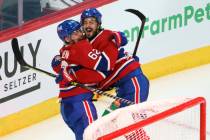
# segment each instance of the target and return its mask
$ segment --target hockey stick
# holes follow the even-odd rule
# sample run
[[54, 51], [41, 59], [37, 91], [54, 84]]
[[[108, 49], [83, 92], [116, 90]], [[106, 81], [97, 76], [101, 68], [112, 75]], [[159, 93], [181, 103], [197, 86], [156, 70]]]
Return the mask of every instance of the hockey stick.
[[[17, 38], [13, 38], [11, 43], [12, 45], [12, 49], [15, 56], [15, 57], [21, 66], [23, 66], [27, 68], [29, 68], [36, 71], [40, 73], [42, 73], [55, 78], [56, 76], [55, 74], [48, 72], [39, 68], [34, 67], [28, 64], [24, 59], [19, 48], [19, 46]], [[82, 84], [75, 82], [70, 83], [75, 86], [77, 86], [83, 88], [84, 88], [93, 92], [95, 92], [99, 94], [99, 95], [103, 95], [109, 97], [113, 99], [115, 99], [123, 103], [125, 103], [129, 105], [134, 104], [134, 103], [126, 99], [121, 98], [110, 94], [98, 89], [91, 87], [86, 86]]]
[[25, 60], [24, 60], [20, 50], [19, 51], [19, 46], [17, 38], [13, 38], [11, 43], [12, 45], [12, 49], [15, 56], [15, 57], [21, 66], [25, 66], [24, 67], [32, 69], [38, 72], [40, 72], [52, 77], [56, 77], [56, 75], [46, 71], [32, 66], [26, 63]]
[[140, 12], [140, 11], [133, 9], [126, 9], [125, 11], [132, 13], [139, 17], [139, 18], [141, 21], [140, 31], [139, 32], [135, 46], [133, 54], [133, 57], [136, 56], [137, 51], [140, 41], [140, 39], [142, 35], [144, 27], [146, 21], [146, 17], [144, 16], [145, 15]]

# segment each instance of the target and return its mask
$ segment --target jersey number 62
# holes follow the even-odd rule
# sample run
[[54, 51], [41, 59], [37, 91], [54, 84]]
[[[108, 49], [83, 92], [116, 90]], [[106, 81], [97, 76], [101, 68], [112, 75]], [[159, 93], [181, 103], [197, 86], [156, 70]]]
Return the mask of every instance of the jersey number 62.
[[92, 49], [92, 51], [88, 53], [88, 55], [91, 59], [96, 60], [101, 53], [101, 52], [95, 49]]

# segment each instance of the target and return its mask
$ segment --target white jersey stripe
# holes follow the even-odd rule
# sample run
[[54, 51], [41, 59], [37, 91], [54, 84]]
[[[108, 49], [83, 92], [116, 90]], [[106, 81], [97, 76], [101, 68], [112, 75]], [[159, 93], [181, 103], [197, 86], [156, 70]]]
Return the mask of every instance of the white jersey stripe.
[[116, 76], [125, 66], [126, 65], [132, 61], [134, 60], [132, 59], [129, 60], [122, 65], [114, 74], [109, 80], [104, 83], [101, 87], [102, 88], [106, 85], [112, 80], [116, 77]]
[[60, 90], [69, 90], [75, 88], [77, 86], [68, 86], [70, 87], [60, 88]]
[[116, 64], [122, 61], [123, 60], [127, 59], [129, 57], [125, 56], [121, 58], [116, 61]]
[[110, 60], [108, 56], [107, 57], [106, 53], [102, 52], [102, 53], [106, 59], [107, 61], [107, 71], [109, 71], [111, 67], [110, 64]]
[[93, 118], [91, 110], [88, 102], [87, 101], [83, 101], [83, 103], [86, 113], [87, 119], [88, 117], [88, 122], [89, 124], [93, 122]]
[[102, 57], [101, 55], [98, 60], [93, 69], [96, 70], [98, 66], [100, 61], [101, 61]]
[[99, 73], [105, 80], [106, 76], [103, 72], [97, 71], [97, 73]]
[[99, 35], [100, 37], [100, 34], [102, 34], [104, 30], [102, 31], [92, 40], [90, 41], [91, 45]]
[[140, 86], [136, 77], [135, 77], [131, 79], [134, 87], [135, 88], [134, 99], [134, 100], [136, 104], [139, 103], [140, 103]]

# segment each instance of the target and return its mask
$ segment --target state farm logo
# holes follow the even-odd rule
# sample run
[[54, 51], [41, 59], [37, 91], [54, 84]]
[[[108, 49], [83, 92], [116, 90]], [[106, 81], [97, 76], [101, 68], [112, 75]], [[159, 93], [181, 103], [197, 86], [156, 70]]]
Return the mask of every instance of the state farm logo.
[[[32, 71], [29, 71], [29, 69], [19, 65], [12, 51], [8, 51], [10, 52], [5, 52], [0, 54], [0, 93], [0, 103], [3, 103], [13, 99], [31, 92], [40, 89], [41, 85], [41, 83], [38, 79], [36, 73]], [[27, 50], [27, 57], [30, 57], [32, 61], [30, 64], [36, 67], [37, 54], [38, 54], [39, 49], [41, 41], [41, 40], [42, 39], [38, 40], [36, 44], [29, 43], [28, 46], [20, 46], [20, 50], [24, 58], [26, 52]]]

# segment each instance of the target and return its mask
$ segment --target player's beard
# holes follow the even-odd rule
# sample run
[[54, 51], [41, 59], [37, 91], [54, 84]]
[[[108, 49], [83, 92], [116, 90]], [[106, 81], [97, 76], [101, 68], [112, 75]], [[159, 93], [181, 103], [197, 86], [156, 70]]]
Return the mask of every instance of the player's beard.
[[85, 28], [85, 31], [84, 29], [86, 37], [90, 40], [94, 38], [97, 34], [98, 33], [98, 29], [96, 28], [97, 29], [89, 28]]

